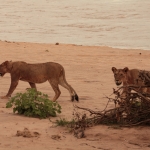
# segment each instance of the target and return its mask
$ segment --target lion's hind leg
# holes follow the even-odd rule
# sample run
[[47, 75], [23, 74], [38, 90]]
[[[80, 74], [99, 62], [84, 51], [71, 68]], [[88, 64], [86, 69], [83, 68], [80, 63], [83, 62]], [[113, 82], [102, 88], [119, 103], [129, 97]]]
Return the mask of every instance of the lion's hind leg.
[[36, 84], [34, 83], [29, 82], [29, 84], [31, 88], [35, 88], [36, 90]]
[[54, 95], [53, 101], [56, 101], [60, 95], [61, 93], [60, 88], [59, 90], [58, 82], [54, 80], [48, 80], [52, 87], [55, 93], [55, 97]]

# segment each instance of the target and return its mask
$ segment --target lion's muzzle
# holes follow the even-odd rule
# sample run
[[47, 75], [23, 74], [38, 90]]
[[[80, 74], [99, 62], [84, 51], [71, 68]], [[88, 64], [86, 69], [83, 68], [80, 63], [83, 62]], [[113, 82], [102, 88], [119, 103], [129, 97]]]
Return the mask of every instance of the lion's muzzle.
[[122, 84], [122, 82], [117, 80], [115, 80], [116, 85], [118, 86]]
[[3, 77], [5, 73], [0, 73], [0, 76]]

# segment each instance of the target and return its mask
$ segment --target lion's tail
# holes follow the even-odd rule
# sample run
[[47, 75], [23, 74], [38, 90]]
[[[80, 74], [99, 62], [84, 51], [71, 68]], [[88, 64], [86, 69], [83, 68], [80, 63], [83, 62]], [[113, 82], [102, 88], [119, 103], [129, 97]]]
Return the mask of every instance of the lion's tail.
[[[69, 85], [66, 79], [65, 75], [65, 71], [63, 67], [62, 66], [61, 74], [62, 75], [60, 75], [63, 79], [60, 84], [67, 89], [68, 89], [72, 96], [72, 100], [73, 102], [75, 98], [76, 101], [79, 101], [79, 98], [76, 92], [72, 87], [73, 86]], [[63, 80], [63, 84], [62, 82]]]

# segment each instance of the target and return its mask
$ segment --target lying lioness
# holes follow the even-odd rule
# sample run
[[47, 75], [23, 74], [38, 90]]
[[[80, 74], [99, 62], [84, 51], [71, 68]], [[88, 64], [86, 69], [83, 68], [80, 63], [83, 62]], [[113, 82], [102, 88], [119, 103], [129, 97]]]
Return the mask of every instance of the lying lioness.
[[[114, 74], [114, 77], [116, 85], [121, 85], [123, 82], [123, 86], [136, 86], [141, 87], [139, 86], [144, 86], [144, 83], [140, 80], [139, 79], [139, 71], [141, 70], [135, 69], [131, 69], [130, 71], [128, 67], [126, 67], [123, 69], [117, 69], [114, 67], [112, 67], [112, 70]], [[139, 88], [139, 91], [142, 92], [148, 92], [148, 93], [150, 92], [150, 88]], [[127, 91], [126, 92], [126, 88], [124, 88], [122, 94], [120, 95], [125, 96]]]
[[58, 85], [60, 85], [67, 89], [69, 92], [71, 96], [71, 98], [72, 102], [75, 98], [78, 102], [78, 96], [75, 91], [67, 82], [65, 76], [65, 72], [63, 66], [60, 65], [60, 64], [52, 62], [41, 63], [35, 64], [29, 64], [25, 62], [19, 61], [14, 62], [10, 61], [4, 61], [0, 66], [0, 76], [4, 77], [5, 73], [10, 73], [11, 77], [11, 84], [8, 92], [6, 96], [0, 97], [2, 98], [6, 98], [10, 97], [13, 92], [17, 86], [19, 81], [20, 80], [28, 82], [30, 84], [31, 88], [36, 88], [36, 83], [42, 83], [47, 81], [48, 80], [52, 87], [55, 93], [55, 95], [53, 99], [53, 101], [56, 101], [60, 95], [61, 93], [59, 88]]

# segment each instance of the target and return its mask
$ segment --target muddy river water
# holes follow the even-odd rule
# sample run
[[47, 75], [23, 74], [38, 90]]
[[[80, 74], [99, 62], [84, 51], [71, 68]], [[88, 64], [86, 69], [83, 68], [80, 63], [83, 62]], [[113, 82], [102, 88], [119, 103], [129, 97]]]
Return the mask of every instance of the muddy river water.
[[63, 43], [83, 45], [104, 45], [113, 47], [126, 48], [132, 48], [145, 49], [150, 50], [150, 0], [0, 0], [0, 40], [17, 41], [29, 42], [48, 43], [57, 43], [55, 42]]

